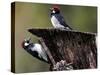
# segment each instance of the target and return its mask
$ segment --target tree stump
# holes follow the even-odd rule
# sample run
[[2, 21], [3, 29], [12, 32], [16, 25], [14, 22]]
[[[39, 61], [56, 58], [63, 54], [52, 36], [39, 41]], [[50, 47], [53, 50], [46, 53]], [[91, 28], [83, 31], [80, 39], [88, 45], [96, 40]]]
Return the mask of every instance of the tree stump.
[[[72, 63], [71, 64], [70, 66], [74, 69], [82, 69], [97, 68], [97, 54], [96, 39], [95, 40], [96, 34], [94, 33], [89, 33], [74, 31], [70, 31], [59, 29], [52, 29], [54, 28], [48, 29], [39, 29], [33, 28], [35, 29], [29, 29], [28, 31], [37, 36], [38, 37], [42, 38], [46, 46], [49, 50], [56, 64], [56, 68], [57, 66], [57, 64], [61, 64], [64, 62], [66, 63], [64, 64], [63, 65], [68, 64]], [[52, 65], [53, 65], [53, 67], [51, 66], [52, 71], [53, 69], [54, 71], [54, 64], [51, 61], [51, 65]], [[67, 70], [65, 69], [60, 69], [63, 70]], [[60, 66], [62, 66], [60, 65], [58, 65]], [[57, 68], [56, 69], [57, 71]]]

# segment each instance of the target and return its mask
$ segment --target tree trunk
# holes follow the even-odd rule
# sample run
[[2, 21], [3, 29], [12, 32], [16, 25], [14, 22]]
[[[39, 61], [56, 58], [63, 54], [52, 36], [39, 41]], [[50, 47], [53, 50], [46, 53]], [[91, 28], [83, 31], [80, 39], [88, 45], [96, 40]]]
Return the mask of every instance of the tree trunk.
[[[95, 40], [96, 34], [92, 33], [79, 32], [75, 31], [70, 31], [59, 29], [29, 29], [29, 33], [30, 32], [35, 35], [42, 38], [46, 46], [50, 52], [53, 58], [56, 63], [58, 62], [62, 62], [60, 61], [63, 60], [67, 63], [66, 64], [72, 63], [71, 64], [74, 70], [75, 69], [82, 69], [97, 68], [97, 54], [96, 39]], [[54, 69], [54, 65], [51, 61], [51, 65], [52, 65], [53, 65], [53, 67], [52, 66], [50, 67]]]

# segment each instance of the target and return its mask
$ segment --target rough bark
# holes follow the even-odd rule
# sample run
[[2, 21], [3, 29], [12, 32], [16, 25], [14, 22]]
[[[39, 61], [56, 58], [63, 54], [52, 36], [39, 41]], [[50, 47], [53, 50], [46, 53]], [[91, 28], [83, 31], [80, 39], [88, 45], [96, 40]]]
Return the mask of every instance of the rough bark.
[[[60, 60], [64, 60], [66, 63], [67, 64], [71, 63], [74, 70], [75, 69], [82, 69], [97, 68], [97, 51], [96, 42], [95, 40], [96, 34], [92, 33], [87, 33], [74, 31], [70, 31], [59, 29], [40, 29], [36, 28], [38, 29], [29, 29], [28, 31], [37, 36], [42, 38], [45, 44], [49, 50], [53, 58], [56, 63], [62, 61]], [[53, 64], [52, 62], [51, 64]]]

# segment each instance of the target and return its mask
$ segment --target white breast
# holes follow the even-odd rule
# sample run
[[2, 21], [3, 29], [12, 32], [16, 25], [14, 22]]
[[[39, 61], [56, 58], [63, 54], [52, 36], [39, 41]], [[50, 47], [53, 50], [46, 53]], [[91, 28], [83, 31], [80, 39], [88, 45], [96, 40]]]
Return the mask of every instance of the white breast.
[[47, 61], [47, 56], [45, 52], [40, 44], [34, 44], [34, 47], [30, 50], [35, 51], [37, 51], [39, 53], [39, 57], [40, 57]]
[[64, 28], [64, 26], [59, 23], [59, 21], [54, 17], [56, 16], [52, 16], [51, 19], [52, 24], [54, 27], [55, 28]]

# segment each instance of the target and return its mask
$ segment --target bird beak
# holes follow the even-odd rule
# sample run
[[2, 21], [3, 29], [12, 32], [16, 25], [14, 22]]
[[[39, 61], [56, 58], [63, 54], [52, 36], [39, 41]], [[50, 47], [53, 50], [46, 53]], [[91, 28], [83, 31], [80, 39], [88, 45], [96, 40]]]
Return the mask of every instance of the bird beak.
[[31, 37], [29, 37], [28, 39], [30, 42], [31, 38]]

